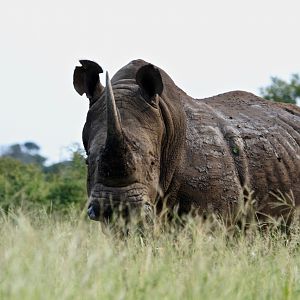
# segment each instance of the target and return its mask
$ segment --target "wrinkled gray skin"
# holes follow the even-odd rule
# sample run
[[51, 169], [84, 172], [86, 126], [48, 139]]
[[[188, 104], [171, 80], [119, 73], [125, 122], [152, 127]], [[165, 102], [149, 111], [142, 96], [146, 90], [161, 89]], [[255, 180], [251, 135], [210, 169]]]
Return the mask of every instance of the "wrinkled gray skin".
[[246, 92], [235, 91], [204, 99], [193, 99], [176, 86], [170, 77], [162, 70], [142, 60], [134, 60], [117, 72], [110, 82], [108, 75], [105, 89], [99, 81], [99, 74], [103, 71], [96, 63], [89, 61], [81, 61], [82, 66], [74, 70], [74, 87], [81, 96], [84, 92], [91, 102], [83, 132], [83, 143], [88, 156], [88, 172], [87, 187], [89, 199], [88, 216], [95, 221], [109, 219], [112, 213], [118, 210], [126, 215], [131, 210], [138, 208], [144, 209], [156, 205], [158, 212], [164, 200], [169, 208], [178, 207], [179, 214], [188, 212], [195, 207], [200, 214], [210, 211], [223, 215], [229, 212], [238, 202], [241, 196], [249, 190], [253, 191], [258, 210], [264, 213], [276, 215], [283, 213], [282, 209], [272, 209], [271, 204], [275, 199], [273, 193], [293, 194], [297, 206], [300, 200], [300, 110], [297, 106], [273, 103]]

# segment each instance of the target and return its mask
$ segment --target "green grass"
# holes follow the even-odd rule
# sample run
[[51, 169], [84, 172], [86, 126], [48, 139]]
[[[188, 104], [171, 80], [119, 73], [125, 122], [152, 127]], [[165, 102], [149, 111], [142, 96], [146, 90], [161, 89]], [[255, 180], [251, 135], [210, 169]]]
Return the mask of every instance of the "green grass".
[[30, 213], [2, 214], [0, 218], [0, 299], [155, 299], [300, 299], [300, 229], [296, 224], [292, 229], [289, 238], [276, 229], [263, 232], [251, 229], [245, 234], [230, 235], [223, 225], [215, 221], [203, 223], [199, 220], [188, 220], [186, 226], [179, 228], [175, 226], [165, 227], [157, 225], [145, 231], [143, 236], [133, 229], [128, 237], [121, 239], [115, 230], [102, 231], [99, 223], [86, 220], [75, 213], [63, 218], [53, 215], [48, 215], [41, 211]]

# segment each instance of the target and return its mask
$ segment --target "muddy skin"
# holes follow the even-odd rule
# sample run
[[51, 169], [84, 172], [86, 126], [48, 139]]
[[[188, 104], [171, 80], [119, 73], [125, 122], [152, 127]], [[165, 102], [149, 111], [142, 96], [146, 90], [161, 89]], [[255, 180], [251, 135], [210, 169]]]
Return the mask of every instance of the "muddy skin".
[[[91, 102], [83, 132], [83, 142], [88, 158], [88, 170], [87, 187], [89, 199], [88, 213], [91, 219], [96, 220], [110, 219], [112, 212], [149, 209], [162, 206], [162, 199], [166, 199], [166, 205], [171, 209], [176, 206], [179, 214], [188, 213], [193, 207], [200, 215], [209, 212], [225, 215], [234, 208], [246, 192], [251, 190], [256, 201], [256, 209], [264, 214], [279, 215], [283, 213], [282, 207], [271, 208], [279, 191], [284, 195], [292, 195], [297, 207], [300, 202], [300, 110], [297, 106], [272, 102], [243, 91], [234, 91], [204, 99], [193, 99], [175, 85], [171, 78], [162, 70], [142, 60], [135, 60], [126, 65], [115, 74], [111, 81], [107, 75], [105, 89], [98, 78], [103, 69], [92, 61], [81, 61], [82, 66], [76, 68], [74, 72], [74, 87], [81, 96], [84, 92]], [[120, 210], [120, 205], [125, 208]]]

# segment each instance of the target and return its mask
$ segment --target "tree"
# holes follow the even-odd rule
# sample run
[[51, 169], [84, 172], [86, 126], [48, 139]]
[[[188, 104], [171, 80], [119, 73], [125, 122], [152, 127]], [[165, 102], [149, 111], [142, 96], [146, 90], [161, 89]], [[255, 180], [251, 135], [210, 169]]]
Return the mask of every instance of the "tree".
[[25, 148], [29, 153], [34, 154], [38, 153], [40, 149], [40, 147], [36, 144], [33, 142], [25, 142], [24, 145]]
[[300, 98], [300, 78], [299, 74], [292, 74], [289, 82], [287, 82], [277, 77], [271, 77], [271, 85], [264, 87], [260, 88], [260, 93], [263, 98], [277, 102], [291, 103], [296, 104], [298, 98], [299, 100]]
[[32, 142], [27, 142], [23, 144], [14, 144], [9, 146], [2, 154], [2, 156], [7, 157], [11, 157], [20, 161], [24, 163], [31, 164], [36, 164], [40, 166], [43, 166], [46, 160], [47, 159], [39, 154], [40, 147], [36, 144]]

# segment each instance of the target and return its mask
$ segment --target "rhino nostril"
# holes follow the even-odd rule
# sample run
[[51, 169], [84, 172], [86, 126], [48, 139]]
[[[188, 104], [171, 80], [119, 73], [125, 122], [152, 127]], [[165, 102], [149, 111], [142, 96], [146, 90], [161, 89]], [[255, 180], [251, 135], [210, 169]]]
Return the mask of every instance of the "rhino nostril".
[[88, 210], [88, 212], [87, 212], [90, 219], [95, 219], [96, 216], [94, 211], [93, 208], [94, 207], [90, 207]]
[[100, 208], [101, 207], [97, 206], [90, 204], [88, 208], [88, 209], [87, 213], [90, 219], [93, 220], [99, 220], [100, 214]]

